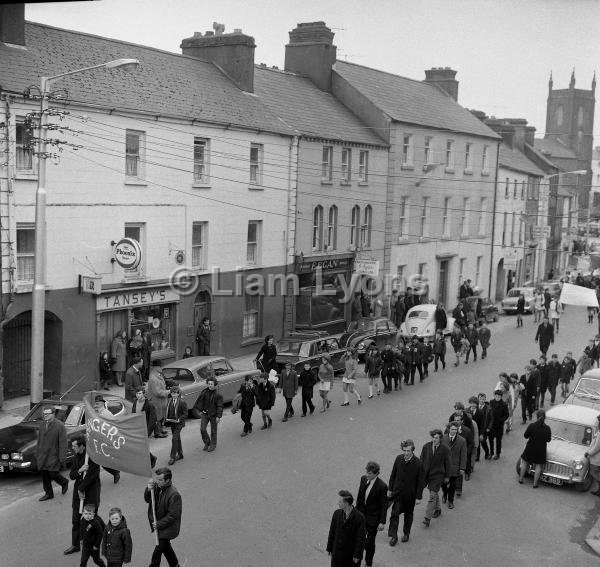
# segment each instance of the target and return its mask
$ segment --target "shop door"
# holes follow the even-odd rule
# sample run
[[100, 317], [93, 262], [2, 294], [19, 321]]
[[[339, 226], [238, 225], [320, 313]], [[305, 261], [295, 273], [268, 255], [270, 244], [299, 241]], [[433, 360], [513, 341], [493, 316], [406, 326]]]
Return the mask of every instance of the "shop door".
[[448, 280], [449, 272], [449, 260], [439, 260], [439, 274], [438, 287], [437, 302], [442, 304], [447, 305]]
[[211, 319], [211, 297], [209, 291], [202, 291], [197, 294], [194, 303], [194, 334], [198, 328], [201, 324], [205, 316]]

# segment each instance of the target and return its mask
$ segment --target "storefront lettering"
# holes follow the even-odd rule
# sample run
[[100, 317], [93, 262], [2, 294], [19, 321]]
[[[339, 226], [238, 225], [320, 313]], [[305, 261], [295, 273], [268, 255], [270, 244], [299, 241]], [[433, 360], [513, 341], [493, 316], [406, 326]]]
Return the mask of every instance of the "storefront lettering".
[[167, 289], [156, 289], [152, 290], [139, 290], [130, 292], [126, 292], [108, 295], [104, 295], [98, 298], [97, 309], [100, 311], [156, 304], [173, 302], [178, 300], [174, 293]]
[[330, 260], [326, 260], [316, 261], [312, 262], [311, 267], [312, 271], [314, 271], [318, 269], [318, 268], [325, 269], [330, 269], [337, 268], [338, 266], [338, 261], [333, 259], [328, 259]]

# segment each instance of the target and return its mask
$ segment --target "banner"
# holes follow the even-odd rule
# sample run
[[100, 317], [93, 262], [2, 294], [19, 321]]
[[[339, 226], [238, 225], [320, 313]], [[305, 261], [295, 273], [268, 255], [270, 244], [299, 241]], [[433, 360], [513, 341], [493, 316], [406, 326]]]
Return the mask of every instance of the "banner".
[[595, 290], [567, 283], [564, 282], [560, 297], [559, 302], [563, 304], [575, 305], [580, 306], [599, 307], [599, 306]]
[[146, 477], [151, 477], [152, 473], [150, 465], [149, 446], [145, 413], [135, 413], [121, 412], [114, 416], [102, 401], [98, 410], [94, 409], [96, 397], [101, 397], [102, 393], [92, 391], [84, 396], [86, 416], [87, 444], [87, 451], [91, 459], [99, 465], [125, 472]]

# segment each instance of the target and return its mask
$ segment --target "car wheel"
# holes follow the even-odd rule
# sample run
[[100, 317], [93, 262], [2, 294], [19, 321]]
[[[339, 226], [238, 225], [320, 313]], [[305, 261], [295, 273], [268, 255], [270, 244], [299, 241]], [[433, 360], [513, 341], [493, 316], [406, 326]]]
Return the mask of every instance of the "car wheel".
[[587, 492], [590, 488], [592, 484], [593, 480], [591, 474], [588, 473], [584, 481], [580, 483], [575, 483], [575, 490], [578, 492]]

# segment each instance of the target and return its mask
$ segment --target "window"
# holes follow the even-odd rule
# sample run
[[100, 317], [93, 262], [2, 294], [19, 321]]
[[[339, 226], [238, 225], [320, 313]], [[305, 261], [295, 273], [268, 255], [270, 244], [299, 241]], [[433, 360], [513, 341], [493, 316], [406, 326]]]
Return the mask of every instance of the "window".
[[488, 146], [484, 144], [483, 148], [482, 159], [482, 173], [488, 173], [489, 171], [489, 167]]
[[454, 169], [454, 141], [452, 140], [447, 140], [446, 145], [446, 169]]
[[459, 275], [458, 282], [459, 280], [459, 285], [463, 283], [464, 274], [466, 261], [466, 258], [460, 258], [459, 261]]
[[365, 150], [361, 150], [359, 154], [359, 182], [364, 183], [368, 182], [368, 162], [369, 152]]
[[513, 210], [511, 217], [511, 246], [515, 246], [515, 230], [516, 218], [516, 214]]
[[509, 198], [510, 190], [510, 181], [508, 177], [505, 180], [505, 197], [506, 199]]
[[333, 146], [324, 146], [322, 154], [322, 181], [331, 182], [333, 178]]
[[424, 140], [424, 164], [428, 164], [431, 163], [431, 159], [432, 155], [431, 151], [432, 137], [430, 136], [426, 136]]
[[420, 229], [419, 236], [423, 237], [428, 235], [429, 225], [428, 227], [429, 204], [429, 197], [423, 197], [422, 204], [420, 223]]
[[35, 265], [35, 227], [33, 224], [17, 223], [16, 237], [17, 259], [17, 281], [22, 282], [32, 282], [34, 279]]
[[142, 260], [136, 269], [125, 269], [125, 277], [131, 277], [142, 276], [144, 273], [144, 260], [146, 256], [145, 249], [145, 223], [125, 223], [124, 236], [135, 240], [139, 243], [142, 254]]
[[476, 262], [475, 281], [475, 286], [479, 286], [481, 282], [480, 283], [481, 275], [481, 268], [482, 264], [483, 256], [477, 256]]
[[502, 241], [502, 246], [506, 246], [506, 236], [508, 217], [508, 213], [504, 211], [503, 216], [503, 220]]
[[338, 207], [334, 205], [329, 208], [328, 218], [327, 239], [327, 250], [337, 250], [337, 234], [338, 212]]
[[425, 263], [419, 263], [418, 266], [418, 275], [422, 276], [425, 275], [427, 267], [427, 264]]
[[248, 264], [260, 264], [260, 239], [261, 235], [262, 221], [248, 221], [247, 242], [247, 256], [246, 260]]
[[372, 207], [369, 205], [367, 205], [364, 210], [363, 215], [363, 223], [361, 227], [361, 247], [369, 248], [371, 244], [372, 213]]
[[351, 148], [342, 148], [341, 173], [341, 179], [343, 183], [349, 183], [351, 176]]
[[397, 267], [396, 276], [394, 284], [394, 288], [402, 288], [404, 283], [404, 276], [406, 269], [406, 265], [398, 265]]
[[402, 166], [412, 166], [413, 164], [414, 153], [413, 144], [413, 136], [410, 134], [406, 134], [403, 136], [402, 157]]
[[357, 247], [359, 243], [360, 223], [360, 208], [357, 204], [352, 208], [351, 217], [351, 222], [350, 245], [356, 247]]
[[525, 199], [526, 183], [523, 179], [521, 182], [521, 200], [523, 200]]
[[518, 182], [515, 178], [513, 186], [513, 199], [516, 199], [518, 195]]
[[250, 147], [250, 183], [254, 185], [262, 185], [262, 177], [263, 155], [263, 145], [261, 144], [252, 143]]
[[126, 130], [126, 175], [129, 177], [143, 178], [144, 174], [143, 170], [144, 144], [144, 132], [130, 130]]
[[465, 171], [470, 172], [472, 171], [472, 144], [470, 143], [466, 143], [465, 150], [465, 158], [464, 167]]
[[33, 169], [33, 149], [31, 145], [31, 131], [24, 122], [17, 122], [15, 129], [16, 139], [16, 170], [20, 172], [26, 171], [31, 172]]
[[261, 299], [260, 295], [250, 295], [246, 294], [244, 298], [243, 325], [242, 332], [242, 339], [249, 339], [259, 337], [261, 334], [260, 324], [261, 314]]
[[450, 224], [449, 211], [451, 198], [447, 197], [444, 200], [443, 216], [442, 221], [442, 236], [447, 238], [450, 234]]
[[194, 140], [194, 148], [193, 157], [194, 161], [193, 182], [196, 184], [209, 184], [208, 155], [208, 147], [209, 141], [206, 139], [195, 137]]
[[463, 207], [461, 217], [461, 225], [460, 236], [464, 237], [468, 236], [469, 232], [470, 202], [470, 198], [463, 198]]
[[192, 229], [192, 267], [203, 269], [206, 269], [206, 256], [207, 234], [208, 222], [193, 222]]
[[408, 228], [408, 197], [403, 195], [400, 199], [400, 205], [399, 228], [399, 237], [403, 238], [407, 236]]
[[487, 199], [482, 197], [480, 201], [479, 222], [478, 231], [478, 235], [485, 235], [486, 225], [487, 203]]
[[319, 205], [314, 208], [313, 214], [313, 223], [312, 246], [313, 250], [323, 250], [323, 207]]
[[524, 226], [524, 220], [521, 218], [519, 222], [519, 239], [518, 243], [521, 244], [523, 244]]

